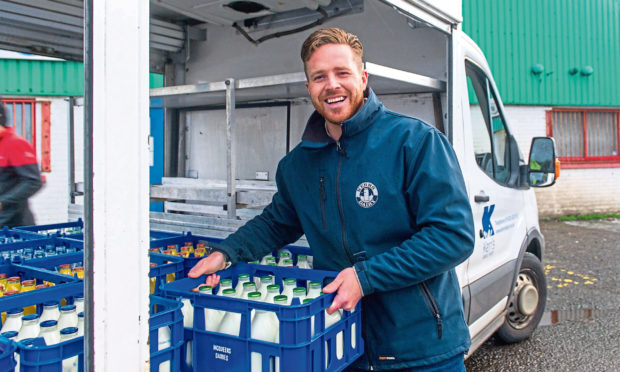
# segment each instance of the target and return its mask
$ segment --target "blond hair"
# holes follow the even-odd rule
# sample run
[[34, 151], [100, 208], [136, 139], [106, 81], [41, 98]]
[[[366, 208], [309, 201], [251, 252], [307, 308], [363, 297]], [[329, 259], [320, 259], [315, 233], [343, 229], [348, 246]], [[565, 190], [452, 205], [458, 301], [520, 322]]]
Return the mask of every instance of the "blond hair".
[[320, 47], [327, 44], [339, 44], [348, 45], [352, 50], [354, 54], [358, 59], [360, 70], [362, 69], [363, 47], [361, 42], [358, 37], [339, 28], [326, 28], [320, 29], [312, 33], [304, 42], [301, 49], [301, 58], [304, 64], [304, 70], [306, 67], [306, 63], [311, 57], [314, 52]]

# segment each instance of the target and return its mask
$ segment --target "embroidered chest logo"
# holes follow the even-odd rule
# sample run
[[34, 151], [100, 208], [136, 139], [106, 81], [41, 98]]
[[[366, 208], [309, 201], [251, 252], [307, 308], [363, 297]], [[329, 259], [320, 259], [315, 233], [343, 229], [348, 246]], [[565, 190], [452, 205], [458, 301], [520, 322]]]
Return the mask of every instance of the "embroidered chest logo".
[[357, 187], [355, 196], [358, 204], [364, 208], [369, 208], [375, 205], [378, 199], [378, 192], [377, 187], [373, 184], [369, 182], [363, 182]]

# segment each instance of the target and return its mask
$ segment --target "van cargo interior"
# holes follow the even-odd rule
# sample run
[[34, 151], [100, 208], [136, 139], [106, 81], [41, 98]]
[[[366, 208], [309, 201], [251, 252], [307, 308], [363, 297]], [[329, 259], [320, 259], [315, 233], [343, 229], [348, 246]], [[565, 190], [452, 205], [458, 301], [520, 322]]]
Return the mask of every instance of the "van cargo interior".
[[[305, 86], [306, 81], [300, 54], [301, 44], [310, 33], [320, 27], [340, 27], [359, 36], [364, 46], [364, 63], [369, 75], [369, 85], [389, 109], [419, 118], [443, 131], [448, 127], [447, 108], [449, 35], [419, 20], [398, 12], [382, 2], [354, 0], [289, 1], [280, 6], [271, 1], [245, 2], [215, 2], [202, 5], [195, 1], [174, 1], [164, 0], [153, 4], [151, 17], [161, 16], [164, 20], [185, 19], [207, 33], [204, 41], [190, 41], [184, 60], [176, 62], [184, 67], [168, 70], [178, 72], [173, 80], [167, 75], [165, 87], [151, 90], [151, 98], [158, 99], [167, 110], [166, 135], [173, 139], [165, 150], [168, 167], [161, 185], [152, 185], [151, 196], [165, 200], [163, 213], [153, 213], [152, 217], [161, 222], [177, 224], [180, 216], [200, 224], [197, 216], [220, 217], [230, 220], [244, 220], [260, 213], [275, 191], [274, 179], [278, 161], [299, 143], [307, 119], [313, 110]], [[234, 202], [224, 193], [232, 185], [237, 194]], [[222, 225], [216, 220], [210, 220], [216, 225]], [[175, 218], [166, 218], [171, 212]]]

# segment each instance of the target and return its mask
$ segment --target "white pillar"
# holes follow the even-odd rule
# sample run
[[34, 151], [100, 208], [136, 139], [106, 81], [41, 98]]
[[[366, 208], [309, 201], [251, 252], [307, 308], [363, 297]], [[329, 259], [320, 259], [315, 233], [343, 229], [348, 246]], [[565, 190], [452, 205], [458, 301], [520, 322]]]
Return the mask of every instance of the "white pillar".
[[149, 102], [148, 98], [149, 70], [149, 0], [95, 0], [93, 4], [93, 216], [94, 265], [94, 363], [97, 371], [148, 371], [148, 295], [149, 189], [148, 164]]

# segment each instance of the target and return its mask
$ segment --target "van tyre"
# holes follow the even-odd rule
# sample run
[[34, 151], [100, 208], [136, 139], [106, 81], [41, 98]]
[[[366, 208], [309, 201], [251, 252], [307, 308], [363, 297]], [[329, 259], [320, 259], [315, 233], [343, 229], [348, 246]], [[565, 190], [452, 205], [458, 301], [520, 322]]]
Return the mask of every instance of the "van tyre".
[[519, 342], [530, 337], [541, 320], [546, 303], [547, 289], [544, 271], [540, 260], [532, 253], [526, 252], [523, 258], [517, 279], [514, 285], [512, 296], [508, 305], [506, 318], [504, 323], [497, 332], [499, 339], [506, 343], [512, 343]]

